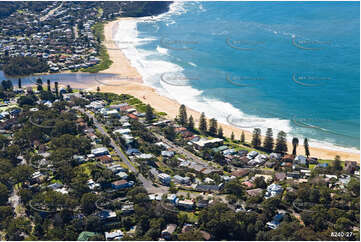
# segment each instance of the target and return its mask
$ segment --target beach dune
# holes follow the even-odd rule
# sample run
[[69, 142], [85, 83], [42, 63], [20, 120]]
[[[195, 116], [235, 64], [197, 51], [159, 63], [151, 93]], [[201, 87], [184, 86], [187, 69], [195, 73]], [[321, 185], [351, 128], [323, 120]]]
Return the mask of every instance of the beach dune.
[[[113, 36], [114, 30], [119, 22], [129, 20], [129, 18], [123, 18], [106, 24], [104, 29], [105, 39], [104, 43], [108, 50], [110, 57], [113, 62], [109, 69], [101, 72], [104, 73], [110, 73], [119, 75], [121, 77], [129, 77], [129, 80], [122, 79], [119, 83], [111, 85], [104, 85], [100, 84], [95, 86], [90, 86], [89, 89], [95, 91], [98, 85], [101, 92], [111, 92], [119, 94], [129, 94], [136, 97], [145, 103], [149, 104], [159, 112], [166, 112], [169, 119], [173, 119], [177, 116], [180, 104], [176, 101], [164, 96], [159, 95], [154, 88], [144, 85], [141, 76], [122, 52], [116, 45], [113, 40]], [[310, 150], [311, 156], [324, 159], [334, 159], [336, 155], [340, 156], [342, 160], [349, 160], [360, 161], [360, 156], [359, 152], [353, 152], [339, 151], [325, 148], [313, 147], [311, 145]], [[241, 137], [242, 129], [226, 124], [219, 123], [223, 130], [225, 136], [230, 137], [231, 133], [233, 132], [237, 140]], [[187, 108], [188, 116], [192, 115], [194, 117], [197, 127], [201, 114], [194, 110]], [[296, 153], [304, 155], [304, 148], [301, 140]], [[250, 142], [252, 136], [250, 132], [244, 130], [246, 142]], [[292, 144], [288, 142], [288, 151], [292, 152]]]

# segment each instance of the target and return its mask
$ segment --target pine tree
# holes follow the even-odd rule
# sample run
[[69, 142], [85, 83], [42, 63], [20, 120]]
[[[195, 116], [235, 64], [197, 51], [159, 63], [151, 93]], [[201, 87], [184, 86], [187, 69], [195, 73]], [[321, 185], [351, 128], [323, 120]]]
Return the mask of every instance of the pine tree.
[[175, 139], [176, 135], [175, 130], [173, 126], [168, 126], [165, 131], [165, 137], [170, 140], [173, 141]]
[[264, 141], [264, 145], [263, 146], [265, 150], [271, 152], [273, 149], [274, 144], [273, 133], [272, 128], [268, 128], [266, 132], [266, 136]]
[[292, 139], [293, 151], [292, 153], [295, 157], [297, 152], [297, 147], [299, 143], [299, 141], [297, 137], [295, 137]]
[[179, 115], [178, 120], [180, 125], [185, 126], [187, 123], [187, 115], [186, 108], [184, 104], [182, 104], [179, 109]]
[[308, 140], [306, 137], [304, 140], [304, 144], [305, 154], [307, 158], [310, 156], [309, 147]]
[[147, 122], [150, 123], [153, 119], [153, 111], [150, 105], [148, 105], [150, 104], [146, 105], [146, 110], [145, 117]]
[[204, 112], [203, 111], [200, 117], [199, 128], [199, 129], [202, 133], [206, 133], [207, 131], [207, 124]]
[[194, 131], [194, 120], [192, 116], [192, 114], [189, 118], [188, 125], [187, 123], [187, 128], [192, 131], [193, 129]]
[[257, 148], [258, 147], [261, 145], [261, 130], [259, 128], [255, 128], [253, 132], [252, 139], [252, 143], [251, 141], [252, 146]]
[[47, 81], [47, 91], [50, 92], [51, 92], [51, 84], [49, 78]]
[[240, 141], [242, 144], [245, 143], [245, 136], [244, 131], [242, 131], [240, 139]]
[[218, 132], [218, 136], [219, 138], [223, 138], [223, 131], [222, 127], [219, 127]]
[[285, 132], [284, 131], [280, 131], [277, 136], [276, 146], [275, 148], [275, 152], [280, 153], [286, 153], [288, 149], [287, 148], [287, 143], [286, 136], [287, 136]]
[[72, 89], [70, 85], [67, 85], [67, 91], [68, 93], [72, 93]]
[[230, 139], [231, 137], [231, 141], [234, 141], [235, 135], [234, 137], [234, 132], [232, 131], [231, 135]]
[[18, 88], [21, 89], [22, 87], [22, 81], [20, 77], [18, 80]]
[[341, 160], [339, 155], [336, 155], [334, 160], [333, 163], [332, 168], [336, 171], [341, 171], [343, 169], [341, 165]]
[[42, 85], [43, 84], [41, 78], [38, 78], [36, 81], [37, 85], [37, 89], [38, 91], [42, 91], [43, 90]]
[[217, 120], [213, 118], [209, 120], [209, 132], [211, 136], [216, 136], [217, 132]]
[[100, 87], [98, 85], [97, 87], [97, 92], [101, 91], [100, 90]]
[[55, 82], [55, 91], [56, 97], [59, 97], [58, 82]]

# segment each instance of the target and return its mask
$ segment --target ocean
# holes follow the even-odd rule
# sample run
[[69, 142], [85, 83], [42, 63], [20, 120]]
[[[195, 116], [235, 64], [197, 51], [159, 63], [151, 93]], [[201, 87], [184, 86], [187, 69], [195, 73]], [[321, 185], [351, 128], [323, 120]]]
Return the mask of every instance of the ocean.
[[114, 30], [113, 38], [142, 76], [146, 84], [152, 86], [160, 93], [222, 122], [251, 131], [255, 128], [261, 128], [264, 135], [266, 128], [273, 128], [274, 136], [282, 130], [288, 133], [288, 140], [298, 136], [301, 144], [304, 137], [310, 138], [310, 145], [348, 151], [359, 151], [360, 147], [360, 15], [358, 2], [176, 2], [171, 5], [169, 12], [156, 16], [123, 22]]

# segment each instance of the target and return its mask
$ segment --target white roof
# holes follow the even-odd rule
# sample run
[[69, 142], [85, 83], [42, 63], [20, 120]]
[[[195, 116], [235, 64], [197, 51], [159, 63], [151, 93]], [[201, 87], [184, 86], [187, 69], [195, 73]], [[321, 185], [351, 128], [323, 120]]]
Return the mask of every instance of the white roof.
[[105, 147], [99, 147], [101, 148], [96, 148], [91, 150], [91, 153], [96, 154], [97, 153], [101, 153], [108, 152], [108, 149]]
[[193, 143], [197, 145], [202, 147], [206, 145], [207, 144], [212, 143], [216, 143], [221, 142], [224, 140], [219, 138], [215, 138], [213, 139], [202, 139], [198, 141], [194, 142]]
[[128, 134], [132, 131], [129, 129], [118, 129], [112, 132], [115, 133], [124, 134]]

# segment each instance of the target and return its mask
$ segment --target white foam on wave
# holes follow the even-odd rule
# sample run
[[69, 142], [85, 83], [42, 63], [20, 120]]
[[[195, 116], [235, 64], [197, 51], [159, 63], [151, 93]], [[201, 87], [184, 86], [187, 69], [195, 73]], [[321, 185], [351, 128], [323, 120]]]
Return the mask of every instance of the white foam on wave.
[[157, 49], [158, 53], [165, 55], [169, 54], [168, 53], [168, 49], [164, 48], [163, 48], [158, 45], [156, 49]]
[[[140, 39], [138, 36], [137, 23], [145, 20], [149, 20], [149, 17], [141, 18], [124, 20], [119, 26], [117, 32], [114, 36], [115, 40], [122, 40], [131, 42], [133, 44], [128, 44], [128, 48], [122, 50], [125, 55], [130, 61], [131, 65], [135, 67], [142, 76], [145, 84], [155, 88], [158, 93], [175, 100], [180, 103], [184, 104], [188, 107], [197, 111], [205, 113], [207, 117], [213, 118], [217, 119], [219, 123], [229, 124], [250, 131], [256, 126], [261, 129], [262, 133], [265, 134], [267, 128], [273, 128], [274, 134], [282, 130], [288, 133], [292, 131], [290, 120], [286, 120], [277, 118], [262, 118], [252, 115], [246, 114], [229, 103], [224, 102], [213, 98], [205, 97], [202, 90], [196, 89], [190, 86], [176, 86], [162, 82], [160, 76], [164, 73], [172, 72], [181, 73], [184, 69], [180, 66], [162, 59], [163, 55], [168, 54], [168, 50], [157, 46], [156, 50], [150, 51], [137, 48], [145, 42], [154, 41], [158, 39], [152, 38]], [[152, 18], [152, 21], [157, 20], [168, 21], [172, 14], [181, 14], [186, 12], [183, 7], [183, 3], [175, 2], [170, 7], [171, 11]], [[340, 147], [330, 143], [322, 141], [310, 140], [309, 142], [311, 146], [326, 148], [343, 151], [360, 153], [357, 149]], [[190, 66], [196, 64], [189, 62]], [[293, 137], [288, 137], [289, 141]], [[231, 123], [229, 118], [231, 114]], [[297, 136], [302, 140], [304, 138]]]
[[188, 64], [192, 66], [197, 67], [197, 65], [196, 64], [192, 62], [188, 62]]

